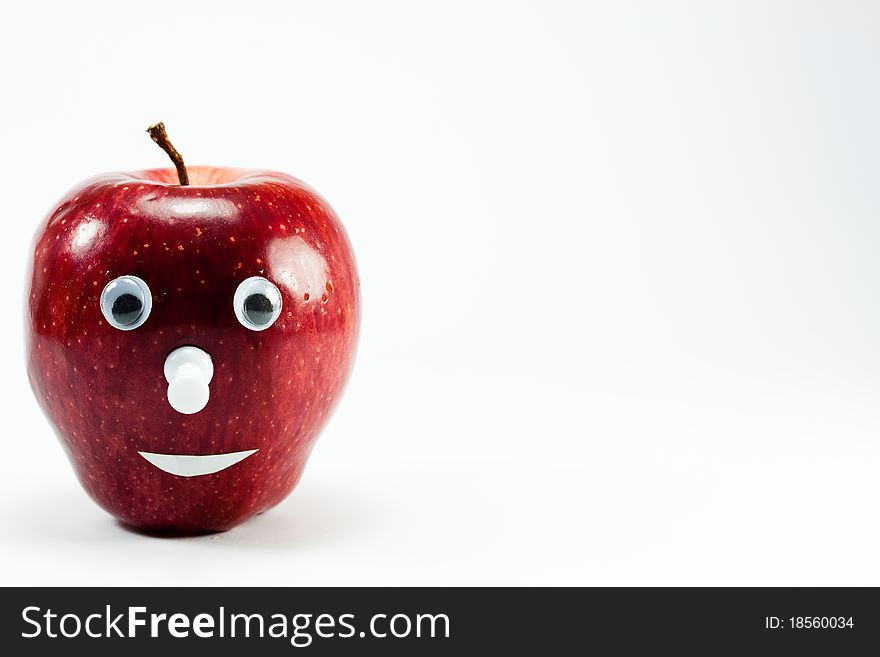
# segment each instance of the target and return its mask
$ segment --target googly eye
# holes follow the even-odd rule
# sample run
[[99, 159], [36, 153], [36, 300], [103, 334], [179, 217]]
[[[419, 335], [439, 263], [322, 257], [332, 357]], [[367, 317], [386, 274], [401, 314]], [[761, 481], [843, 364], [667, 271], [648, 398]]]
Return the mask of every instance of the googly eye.
[[251, 330], [260, 331], [267, 329], [275, 322], [281, 313], [282, 305], [282, 298], [279, 290], [273, 283], [262, 277], [255, 276], [242, 281], [239, 285], [234, 296], [234, 308], [237, 319], [242, 325]]
[[114, 279], [104, 287], [100, 300], [101, 309], [105, 318], [110, 325], [120, 330], [132, 330], [138, 328], [148, 319], [152, 306], [152, 296], [148, 286], [142, 279], [131, 275], [125, 275]]

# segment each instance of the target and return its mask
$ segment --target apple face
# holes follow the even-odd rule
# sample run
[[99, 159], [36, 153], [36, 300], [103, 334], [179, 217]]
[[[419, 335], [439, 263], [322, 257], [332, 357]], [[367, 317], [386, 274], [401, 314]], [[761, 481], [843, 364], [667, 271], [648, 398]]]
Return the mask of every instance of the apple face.
[[359, 281], [351, 248], [341, 223], [325, 201], [299, 181], [285, 174], [188, 166], [191, 186], [179, 186], [173, 168], [93, 178], [67, 196], [36, 233], [28, 299], [28, 371], [34, 393], [60, 438], [86, 491], [103, 507], [124, 523], [146, 530], [188, 533], [225, 530], [278, 503], [290, 492], [300, 476], [313, 443], [339, 397], [352, 363], [359, 321]]

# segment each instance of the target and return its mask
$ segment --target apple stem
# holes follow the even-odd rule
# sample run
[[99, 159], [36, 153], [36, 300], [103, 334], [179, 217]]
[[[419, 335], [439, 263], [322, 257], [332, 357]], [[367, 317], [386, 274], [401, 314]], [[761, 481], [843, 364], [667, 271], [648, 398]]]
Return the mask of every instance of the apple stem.
[[149, 127], [147, 131], [154, 142], [168, 154], [176, 168], [180, 185], [185, 186], [189, 185], [189, 180], [186, 168], [182, 157], [170, 141], [165, 128], [164, 123], [160, 122]]

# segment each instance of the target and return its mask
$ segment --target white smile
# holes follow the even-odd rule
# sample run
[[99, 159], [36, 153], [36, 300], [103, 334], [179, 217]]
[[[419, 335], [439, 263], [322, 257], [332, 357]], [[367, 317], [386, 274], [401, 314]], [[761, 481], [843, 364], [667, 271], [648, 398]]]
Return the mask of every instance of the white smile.
[[171, 474], [184, 477], [192, 477], [216, 473], [232, 466], [257, 452], [257, 449], [222, 454], [200, 455], [186, 455], [164, 454], [145, 452], [137, 452], [144, 458], [159, 469]]

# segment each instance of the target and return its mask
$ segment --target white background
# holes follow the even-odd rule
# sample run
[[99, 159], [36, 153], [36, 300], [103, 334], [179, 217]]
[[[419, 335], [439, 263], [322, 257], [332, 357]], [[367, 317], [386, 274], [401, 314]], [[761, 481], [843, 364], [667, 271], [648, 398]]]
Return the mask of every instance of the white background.
[[[4, 584], [831, 584], [880, 585], [880, 297], [880, 8], [873, 2], [218, 2], [21, 2], [6, 8], [0, 26], [3, 257], [0, 266], [8, 301], [2, 329], [2, 459], [0, 463], [0, 581]], [[353, 240], [362, 275], [364, 322], [354, 376], [295, 493], [273, 511], [223, 535], [189, 539], [152, 539], [123, 529], [86, 497], [31, 395], [25, 375], [20, 313], [29, 240], [39, 220], [66, 189], [96, 172], [163, 166], [168, 162], [143, 129], [161, 119], [188, 162], [279, 169], [305, 179], [334, 204]]]

